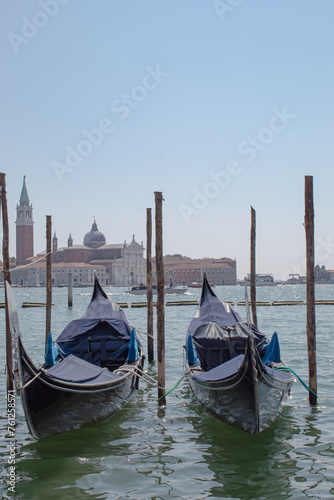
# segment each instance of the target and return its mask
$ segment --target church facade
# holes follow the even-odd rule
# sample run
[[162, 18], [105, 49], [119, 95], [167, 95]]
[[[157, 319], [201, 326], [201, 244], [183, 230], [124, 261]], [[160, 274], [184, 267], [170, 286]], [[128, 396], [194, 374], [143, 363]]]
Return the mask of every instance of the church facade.
[[83, 244], [74, 245], [71, 233], [69, 236], [66, 247], [58, 248], [58, 240], [56, 234], [54, 234], [53, 241], [53, 250], [52, 259], [55, 264], [62, 264], [81, 263], [90, 264], [94, 269], [94, 266], [104, 266], [106, 269], [106, 276], [107, 284], [114, 285], [136, 285], [146, 280], [146, 261], [143, 256], [144, 252], [143, 242], [139, 243], [135, 241], [135, 235], [133, 235], [131, 242], [125, 242], [122, 244], [107, 244], [104, 234], [98, 230], [96, 221], [94, 220], [91, 230], [84, 235]]
[[[95, 219], [90, 230], [86, 233], [81, 244], [75, 244], [70, 233], [66, 246], [58, 248], [58, 238], [54, 232], [52, 243], [52, 282], [55, 286], [67, 285], [69, 272], [73, 275], [73, 284], [82, 285], [92, 284], [96, 273], [102, 285], [130, 286], [146, 281], [146, 262], [144, 258], [144, 251], [143, 242], [137, 243], [133, 234], [132, 241], [119, 244], [108, 244], [103, 233], [98, 228]], [[33, 214], [24, 177], [20, 199], [16, 209], [17, 213], [16, 222], [16, 267], [11, 269], [13, 285], [32, 286], [46, 285], [46, 272], [45, 251], [34, 256]]]

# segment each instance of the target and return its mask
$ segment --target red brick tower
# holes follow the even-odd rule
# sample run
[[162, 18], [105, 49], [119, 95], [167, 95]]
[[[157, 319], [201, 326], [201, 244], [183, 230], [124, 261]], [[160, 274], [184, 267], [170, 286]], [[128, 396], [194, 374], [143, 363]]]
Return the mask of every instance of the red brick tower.
[[33, 208], [29, 201], [25, 180], [27, 178], [24, 176], [22, 189], [20, 199], [16, 209], [17, 210], [16, 229], [16, 263], [19, 265], [24, 263], [25, 259], [34, 255], [33, 216]]

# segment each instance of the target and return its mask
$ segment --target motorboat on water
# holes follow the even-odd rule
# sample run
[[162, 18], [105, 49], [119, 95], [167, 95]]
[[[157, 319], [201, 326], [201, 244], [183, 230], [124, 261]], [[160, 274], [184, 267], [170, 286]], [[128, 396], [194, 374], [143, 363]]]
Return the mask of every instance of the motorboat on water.
[[[255, 283], [256, 287], [261, 286], [277, 286], [278, 284], [279, 283], [274, 281], [274, 276], [271, 274], [256, 274], [255, 279]], [[240, 285], [245, 286], [250, 286], [250, 274], [248, 274], [244, 279], [243, 281], [239, 283]]]
[[[146, 295], [147, 293], [147, 286], [142, 284], [136, 286], [134, 286], [124, 292], [126, 293], [134, 295]], [[165, 294], [169, 295], [178, 294], [183, 294], [187, 291], [187, 287], [185, 286], [180, 287], [178, 286], [168, 285], [170, 286], [165, 287]], [[157, 287], [156, 285], [152, 285], [152, 292], [153, 294], [157, 294]]]

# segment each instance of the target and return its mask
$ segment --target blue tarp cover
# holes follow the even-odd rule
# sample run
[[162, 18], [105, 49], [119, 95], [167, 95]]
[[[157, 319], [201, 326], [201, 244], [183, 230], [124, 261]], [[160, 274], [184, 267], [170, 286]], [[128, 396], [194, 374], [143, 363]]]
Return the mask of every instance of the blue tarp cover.
[[200, 363], [200, 362], [193, 344], [192, 336], [190, 335], [189, 334], [186, 346], [186, 354], [188, 363], [191, 365], [197, 364], [198, 366]]
[[50, 377], [63, 381], [88, 385], [93, 385], [99, 383], [111, 381], [117, 379], [118, 377], [105, 368], [101, 368], [96, 366], [73, 355], [69, 355], [61, 362], [46, 371]]
[[130, 343], [129, 341], [128, 351], [127, 362], [134, 362], [138, 360], [138, 346], [136, 338], [136, 331], [134, 327], [131, 332]]
[[60, 357], [60, 354], [58, 349], [54, 344], [52, 336], [52, 333], [50, 332], [47, 339], [47, 343], [45, 357], [45, 366], [47, 367], [51, 367], [55, 365], [57, 361]]
[[270, 341], [267, 345], [263, 346], [262, 351], [264, 354], [262, 357], [262, 361], [264, 365], [269, 365], [273, 362], [277, 363], [281, 362], [280, 347], [277, 332], [274, 332]]

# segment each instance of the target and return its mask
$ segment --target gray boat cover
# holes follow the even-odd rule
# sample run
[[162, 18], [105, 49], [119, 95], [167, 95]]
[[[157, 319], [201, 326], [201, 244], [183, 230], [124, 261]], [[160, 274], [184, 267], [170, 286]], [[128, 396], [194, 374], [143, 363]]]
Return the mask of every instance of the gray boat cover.
[[[101, 322], [105, 322], [110, 325], [113, 330], [126, 340], [130, 340], [131, 328], [123, 311], [117, 304], [111, 302], [99, 284], [97, 280], [95, 280], [94, 290], [91, 301], [84, 315], [79, 319], [71, 321], [62, 332], [57, 339], [57, 344], [74, 341], [95, 327]], [[108, 326], [106, 329], [109, 330]]]
[[242, 319], [236, 311], [227, 303], [221, 302], [216, 296], [208, 295], [201, 300], [196, 312], [189, 326], [187, 336], [194, 333], [201, 324], [211, 322], [218, 323], [219, 325], [232, 327]]
[[[116, 304], [111, 302], [95, 278], [94, 290], [91, 301], [87, 309], [82, 318], [71, 321], [64, 329], [57, 339], [55, 344], [63, 358], [70, 354], [74, 354], [79, 357], [96, 365], [101, 365], [101, 355], [108, 355], [108, 360], [117, 359], [121, 363], [126, 361], [130, 339], [132, 329], [122, 309]], [[137, 336], [134, 336], [139, 347], [141, 344]]]
[[118, 377], [105, 368], [101, 368], [79, 358], [73, 355], [69, 355], [64, 360], [47, 370], [47, 375], [55, 379], [66, 382], [88, 385], [94, 385], [100, 383], [112, 381], [120, 377]]
[[200, 373], [193, 373], [192, 378], [198, 381], [216, 381], [224, 379], [230, 377], [234, 374], [237, 373], [243, 361], [244, 357], [243, 355], [238, 355], [238, 356], [208, 371]]
[[83, 318], [71, 321], [65, 328], [59, 336], [56, 341], [58, 345], [61, 345], [62, 343], [76, 341], [87, 333], [91, 331], [97, 326], [101, 326], [100, 333], [103, 329], [107, 332], [112, 332], [128, 341], [130, 340], [131, 328], [127, 322], [122, 319], [102, 319], [98, 317], [94, 319], [85, 319]]
[[[212, 369], [208, 371], [199, 373], [193, 372], [192, 376], [193, 380], [204, 382], [212, 382], [222, 380], [228, 378], [237, 373], [242, 364], [244, 357], [243, 355], [239, 355]], [[266, 373], [277, 379], [282, 380], [288, 380], [292, 377], [291, 373], [281, 372], [269, 367], [265, 367]]]
[[[248, 325], [234, 309], [230, 304], [223, 302], [216, 297], [209, 284], [204, 276], [202, 293], [200, 302], [196, 312], [189, 326], [186, 339], [187, 340], [189, 335], [198, 339], [203, 338], [212, 339], [231, 338], [235, 337], [247, 339], [249, 332]], [[252, 334], [257, 345], [261, 343], [263, 344], [267, 342], [266, 336], [259, 332], [260, 331], [252, 324]]]
[[[229, 371], [234, 364], [229, 361], [245, 354], [247, 342], [250, 333], [250, 329], [255, 344], [262, 357], [261, 349], [268, 343], [267, 337], [263, 334], [253, 325], [249, 326], [234, 309], [230, 305], [219, 300], [212, 290], [207, 280], [206, 276], [204, 276], [201, 299], [194, 317], [189, 326], [186, 339], [186, 348], [187, 360], [190, 365], [195, 365], [199, 363], [204, 370], [209, 373], [220, 366], [229, 363], [225, 369]], [[272, 360], [272, 349], [268, 349], [268, 365]], [[223, 376], [225, 368], [222, 367], [217, 371], [222, 370], [218, 377]], [[194, 341], [189, 343], [189, 337]], [[275, 349], [275, 356], [277, 356], [277, 349]], [[215, 371], [213, 377], [217, 377]]]

